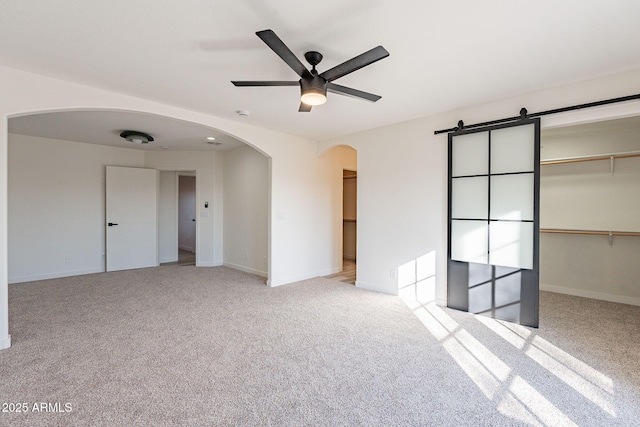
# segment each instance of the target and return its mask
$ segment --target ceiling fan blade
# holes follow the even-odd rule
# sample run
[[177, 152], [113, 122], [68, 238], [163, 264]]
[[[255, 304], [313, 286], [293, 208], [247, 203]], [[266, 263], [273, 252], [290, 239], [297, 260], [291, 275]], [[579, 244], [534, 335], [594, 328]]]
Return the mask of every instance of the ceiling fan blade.
[[343, 63], [336, 66], [320, 74], [320, 76], [330, 82], [339, 78], [389, 56], [389, 52], [381, 46], [378, 46]]
[[312, 106], [306, 104], [302, 102], [300, 103], [299, 112], [310, 112], [312, 108]]
[[271, 29], [256, 32], [256, 35], [260, 38], [286, 63], [301, 77], [306, 78], [313, 77], [304, 65]]
[[231, 81], [235, 86], [240, 87], [245, 87], [266, 86], [299, 86], [299, 81]]
[[375, 102], [381, 98], [381, 96], [362, 91], [355, 89], [343, 86], [332, 83], [327, 83], [327, 91], [333, 93], [348, 96], [373, 102]]

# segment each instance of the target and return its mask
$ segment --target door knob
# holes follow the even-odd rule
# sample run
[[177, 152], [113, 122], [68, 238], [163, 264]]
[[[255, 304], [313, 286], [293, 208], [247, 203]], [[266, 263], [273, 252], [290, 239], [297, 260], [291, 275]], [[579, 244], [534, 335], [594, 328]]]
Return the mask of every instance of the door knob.
[[110, 222], [108, 224], [109, 227], [113, 226], [117, 226], [119, 224]]
[[192, 222], [195, 222], [196, 220], [197, 219], [192, 219]]

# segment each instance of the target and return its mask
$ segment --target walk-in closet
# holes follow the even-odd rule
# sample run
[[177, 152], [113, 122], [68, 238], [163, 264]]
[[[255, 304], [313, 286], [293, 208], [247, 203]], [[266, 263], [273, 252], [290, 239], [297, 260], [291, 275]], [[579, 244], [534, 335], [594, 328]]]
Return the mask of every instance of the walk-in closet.
[[615, 302], [640, 305], [640, 117], [628, 118], [543, 130], [541, 141], [541, 176], [540, 289]]

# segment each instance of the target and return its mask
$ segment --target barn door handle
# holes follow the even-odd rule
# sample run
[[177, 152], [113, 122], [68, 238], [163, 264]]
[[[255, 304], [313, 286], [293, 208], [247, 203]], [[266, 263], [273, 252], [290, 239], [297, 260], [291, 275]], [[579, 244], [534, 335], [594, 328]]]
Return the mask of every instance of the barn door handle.
[[109, 227], [113, 226], [117, 226], [119, 224], [110, 222], [108, 224]]

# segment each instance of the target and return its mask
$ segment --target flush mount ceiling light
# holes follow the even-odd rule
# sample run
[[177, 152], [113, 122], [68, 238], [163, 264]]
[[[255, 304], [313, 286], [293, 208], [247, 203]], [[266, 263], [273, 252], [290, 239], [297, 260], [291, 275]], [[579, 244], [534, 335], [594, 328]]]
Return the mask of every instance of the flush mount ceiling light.
[[209, 136], [205, 138], [205, 143], [209, 145], [217, 146], [222, 145], [222, 142], [216, 141], [216, 138], [212, 136]]
[[137, 131], [125, 130], [120, 133], [120, 137], [121, 137], [132, 143], [139, 144], [147, 144], [150, 142], [155, 141], [153, 137], [143, 132]]

